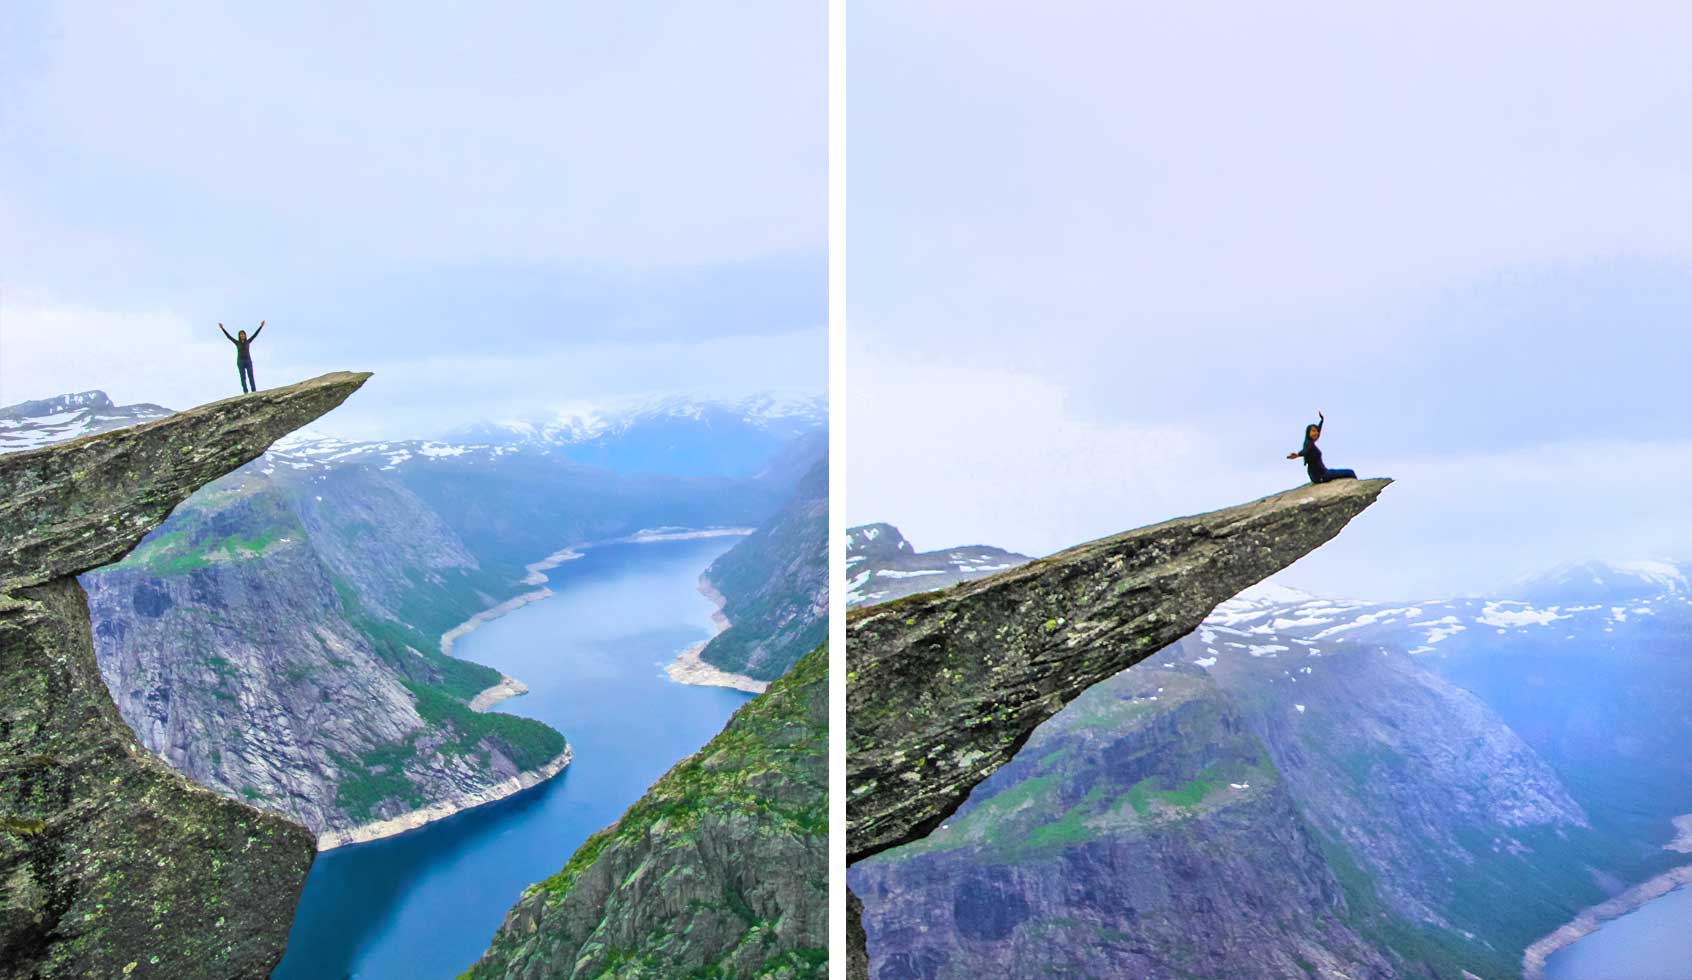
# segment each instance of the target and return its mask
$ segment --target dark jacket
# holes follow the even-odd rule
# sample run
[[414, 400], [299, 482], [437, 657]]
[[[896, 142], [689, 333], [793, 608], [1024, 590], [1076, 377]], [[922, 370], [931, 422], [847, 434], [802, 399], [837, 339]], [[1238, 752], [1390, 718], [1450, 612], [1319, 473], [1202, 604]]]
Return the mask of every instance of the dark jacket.
[[[1306, 435], [1301, 450], [1296, 454], [1303, 458], [1311, 482], [1316, 483], [1324, 482], [1327, 474], [1327, 470], [1323, 462], [1322, 454], [1315, 440], [1311, 438], [1308, 433], [1309, 427], [1306, 427]], [[1315, 426], [1319, 435], [1325, 422], [1319, 422]]]
[[251, 364], [251, 359], [249, 347], [262, 331], [263, 324], [244, 340], [231, 335], [220, 324], [220, 328], [226, 337], [237, 349], [237, 364]]

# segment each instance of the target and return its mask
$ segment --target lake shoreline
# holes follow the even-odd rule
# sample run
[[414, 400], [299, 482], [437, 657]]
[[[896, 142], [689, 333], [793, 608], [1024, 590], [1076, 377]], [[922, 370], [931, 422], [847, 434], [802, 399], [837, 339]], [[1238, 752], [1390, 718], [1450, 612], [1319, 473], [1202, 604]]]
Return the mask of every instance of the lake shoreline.
[[563, 752], [538, 768], [521, 771], [514, 776], [454, 801], [444, 801], [384, 819], [341, 830], [327, 831], [318, 837], [319, 853], [343, 846], [361, 844], [399, 835], [456, 814], [505, 799], [542, 783], [563, 771], [572, 762], [572, 752], [568, 743]]
[[[537, 768], [519, 771], [516, 775], [453, 801], [440, 801], [392, 817], [347, 828], [323, 831], [318, 838], [318, 852], [355, 844], [367, 843], [405, 833], [444, 818], [518, 794], [561, 773], [572, 761], [572, 749], [567, 743], [563, 753]], [[456, 642], [486, 623], [553, 595], [546, 572], [567, 562], [581, 558], [586, 548], [612, 544], [629, 543], [640, 544], [750, 534], [751, 528], [660, 528], [644, 529], [624, 537], [597, 542], [566, 546], [527, 566], [521, 584], [538, 587], [486, 608], [441, 635], [440, 648], [443, 655], [450, 656]], [[500, 681], [477, 693], [467, 704], [474, 711], [485, 712], [509, 698], [529, 692], [526, 683], [502, 673]]]
[[566, 546], [538, 561], [527, 565], [525, 577], [521, 580], [522, 584], [540, 586], [536, 589], [520, 594], [479, 612], [442, 634], [440, 641], [440, 652], [449, 657], [456, 641], [488, 622], [503, 616], [529, 603], [550, 597], [554, 592], [544, 584], [549, 580], [545, 572], [568, 561], [582, 558], [582, 553], [574, 546]]
[[[769, 682], [724, 670], [702, 660], [700, 656], [710, 640], [688, 646], [664, 669], [672, 681], [682, 684], [723, 687], [754, 694], [762, 694], [769, 687]], [[701, 573], [697, 590], [717, 606], [711, 617], [715, 635], [719, 635], [731, 626], [723, 611], [726, 600], [710, 581], [707, 575]]]
[[[1672, 869], [1642, 883], [1606, 901], [1585, 909], [1569, 922], [1543, 937], [1528, 947], [1522, 958], [1524, 980], [1544, 980], [1547, 962], [1552, 955], [1595, 932], [1606, 923], [1635, 911], [1646, 904], [1692, 882], [1692, 863]], [[1677, 818], [1676, 826], [1684, 829], [1682, 818]]]

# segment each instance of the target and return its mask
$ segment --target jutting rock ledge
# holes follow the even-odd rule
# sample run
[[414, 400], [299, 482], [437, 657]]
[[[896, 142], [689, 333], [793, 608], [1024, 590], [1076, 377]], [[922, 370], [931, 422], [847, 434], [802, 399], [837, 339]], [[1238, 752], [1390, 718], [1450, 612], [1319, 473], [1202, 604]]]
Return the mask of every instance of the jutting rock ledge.
[[[848, 862], [927, 836], [962, 805], [973, 787], [1013, 757], [1037, 727], [1089, 687], [1139, 662], [1195, 629], [1217, 605], [1296, 561], [1336, 536], [1351, 519], [1375, 501], [1391, 480], [1371, 479], [1308, 485], [1238, 506], [1174, 520], [1100, 539], [986, 578], [851, 612], [847, 626]], [[863, 976], [862, 930], [852, 930], [852, 975]]]
[[370, 376], [337, 371], [302, 383], [216, 402], [142, 425], [0, 458], [0, 868], [0, 976], [47, 978], [97, 976], [196, 978], [263, 977], [279, 960], [315, 847], [306, 828], [196, 786], [146, 751], [122, 720], [99, 675], [79, 573], [119, 560], [196, 489], [260, 456], [273, 441], [334, 409]]

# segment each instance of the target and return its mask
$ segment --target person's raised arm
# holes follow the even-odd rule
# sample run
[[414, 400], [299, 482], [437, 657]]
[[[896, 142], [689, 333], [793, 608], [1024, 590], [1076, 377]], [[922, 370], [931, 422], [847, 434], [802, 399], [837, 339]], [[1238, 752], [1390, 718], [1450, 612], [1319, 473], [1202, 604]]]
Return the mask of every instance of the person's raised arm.
[[249, 342], [255, 341], [260, 333], [261, 333], [266, 321], [261, 320], [261, 322], [249, 339]]
[[1318, 412], [1319, 420], [1317, 427], [1319, 435], [1321, 433], [1325, 424], [1325, 415], [1320, 411]]
[[219, 322], [218, 327], [225, 337], [232, 343], [237, 343], [235, 338], [228, 334], [227, 330], [221, 322]]

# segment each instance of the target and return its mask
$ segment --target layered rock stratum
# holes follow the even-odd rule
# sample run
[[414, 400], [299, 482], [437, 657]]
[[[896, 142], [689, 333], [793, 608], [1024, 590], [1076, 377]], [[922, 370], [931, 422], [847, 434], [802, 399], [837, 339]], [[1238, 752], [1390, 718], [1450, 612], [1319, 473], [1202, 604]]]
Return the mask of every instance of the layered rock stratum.
[[1039, 725], [1092, 686], [1159, 651], [1199, 626], [1217, 605], [1324, 544], [1378, 497], [1390, 480], [1363, 480], [1302, 487], [1245, 504], [1130, 531], [941, 591], [856, 610], [848, 618], [848, 860], [853, 862], [928, 835], [961, 806], [973, 788], [1014, 757]]
[[280, 957], [297, 899], [314, 854], [313, 835], [302, 826], [198, 787], [146, 751], [120, 717], [101, 678], [93, 647], [86, 597], [75, 575], [122, 558], [197, 488], [257, 458], [273, 441], [334, 409], [370, 376], [337, 371], [302, 383], [217, 402], [144, 424], [0, 457], [0, 723], [0, 960], [6, 976], [51, 978], [97, 976], [220, 978], [265, 976]]

